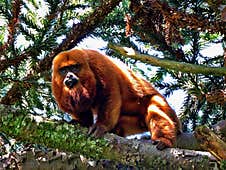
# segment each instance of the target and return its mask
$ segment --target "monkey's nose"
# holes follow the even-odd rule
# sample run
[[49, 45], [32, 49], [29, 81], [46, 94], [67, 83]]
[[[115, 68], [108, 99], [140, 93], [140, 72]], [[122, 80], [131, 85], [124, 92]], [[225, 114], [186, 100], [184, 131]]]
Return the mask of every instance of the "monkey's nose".
[[64, 84], [70, 89], [72, 88], [78, 83], [79, 79], [76, 75], [70, 72], [68, 72], [64, 80]]

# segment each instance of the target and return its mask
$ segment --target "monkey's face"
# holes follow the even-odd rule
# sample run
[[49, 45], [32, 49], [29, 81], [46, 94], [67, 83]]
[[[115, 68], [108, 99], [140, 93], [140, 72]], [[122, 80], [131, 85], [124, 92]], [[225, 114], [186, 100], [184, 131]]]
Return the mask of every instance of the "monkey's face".
[[54, 58], [53, 63], [53, 77], [57, 82], [57, 84], [62, 84], [66, 87], [63, 88], [68, 88], [68, 90], [70, 90], [80, 83], [80, 78], [81, 80], [90, 75], [87, 75], [87, 72], [91, 72], [91, 71], [88, 64], [86, 60], [86, 56], [78, 50], [79, 51], [69, 51], [63, 52], [59, 54]]
[[69, 89], [71, 89], [75, 87], [79, 83], [79, 79], [78, 74], [81, 68], [81, 65], [79, 64], [75, 64], [71, 65], [60, 67], [58, 71], [60, 75], [63, 80], [63, 82], [64, 86], [65, 86]]
[[57, 102], [61, 109], [67, 112], [75, 114], [88, 110], [91, 106], [93, 97], [95, 96], [96, 88], [96, 82], [95, 77], [89, 65], [88, 61], [88, 57], [85, 53], [80, 50], [72, 50], [70, 51], [62, 52], [55, 57], [53, 61], [52, 87], [53, 94], [55, 97]]

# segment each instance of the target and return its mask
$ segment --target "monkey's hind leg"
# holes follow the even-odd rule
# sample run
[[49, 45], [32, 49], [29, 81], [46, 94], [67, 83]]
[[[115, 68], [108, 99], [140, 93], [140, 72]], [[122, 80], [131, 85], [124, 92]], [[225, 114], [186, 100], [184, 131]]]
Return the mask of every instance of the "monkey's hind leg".
[[160, 95], [155, 95], [151, 97], [151, 99], [149, 105], [147, 109], [146, 121], [147, 125], [148, 126], [151, 133], [151, 138], [155, 145], [156, 143], [157, 145], [157, 149], [162, 150], [167, 147], [173, 147], [174, 143], [176, 139], [177, 131], [177, 121], [176, 123], [177, 117], [174, 111], [168, 104], [166, 100]]

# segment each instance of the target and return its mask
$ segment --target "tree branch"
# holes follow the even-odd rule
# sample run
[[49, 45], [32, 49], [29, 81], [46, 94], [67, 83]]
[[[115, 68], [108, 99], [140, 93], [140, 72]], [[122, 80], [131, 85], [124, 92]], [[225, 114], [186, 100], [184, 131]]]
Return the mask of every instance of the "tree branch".
[[141, 61], [141, 62], [154, 65], [154, 66], [158, 66], [166, 69], [170, 69], [187, 73], [200, 74], [207, 75], [222, 76], [226, 76], [226, 68], [222, 67], [222, 68], [213, 67], [209, 67], [201, 65], [197, 65], [193, 64], [178, 62], [170, 60], [165, 59], [161, 59], [153, 56], [142, 54], [140, 54], [134, 50], [130, 48], [122, 47], [118, 45], [111, 43], [109, 43], [108, 46], [109, 48], [126, 57]]
[[209, 151], [211, 153], [220, 160], [226, 160], [226, 143], [223, 141], [214, 133], [208, 128], [205, 126], [199, 126], [195, 131], [195, 135], [199, 142], [201, 147], [205, 150]]
[[4, 108], [1, 108], [0, 125], [0, 131], [20, 141], [31, 143], [37, 143], [52, 148], [57, 148], [61, 151], [73, 152], [82, 154], [88, 157], [92, 157], [96, 160], [105, 159], [116, 161], [122, 164], [151, 169], [161, 168], [171, 168], [178, 169], [179, 167], [183, 169], [190, 169], [190, 167], [208, 169], [211, 164], [216, 163], [216, 159], [207, 152], [203, 152], [183, 149], [169, 148], [159, 152], [154, 145], [147, 141], [131, 140], [117, 136], [113, 134], [106, 134], [102, 139], [95, 139], [86, 135], [87, 133], [87, 128], [82, 128], [78, 125], [72, 125], [62, 122], [54, 122], [51, 120], [40, 119], [40, 116], [31, 116], [16, 112], [12, 113], [4, 113], [9, 111], [9, 109], [4, 111]]
[[105, 18], [121, 1], [122, 0], [111, 0], [107, 1], [103, 1], [103, 3], [98, 7], [85, 19], [80, 23], [74, 24], [71, 30], [66, 36], [66, 37], [58, 47], [53, 50], [49, 56], [40, 61], [35, 70], [38, 72], [42, 72], [44, 70], [49, 70], [51, 67], [53, 58], [60, 52], [66, 50], [68, 50], [76, 46], [76, 44], [89, 35], [96, 27], [102, 23]]

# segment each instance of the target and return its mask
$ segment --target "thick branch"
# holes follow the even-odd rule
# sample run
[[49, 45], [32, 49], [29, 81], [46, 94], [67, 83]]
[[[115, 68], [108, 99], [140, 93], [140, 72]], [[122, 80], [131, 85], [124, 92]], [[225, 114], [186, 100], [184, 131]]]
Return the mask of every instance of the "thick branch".
[[195, 135], [199, 142], [201, 147], [205, 150], [209, 151], [211, 153], [220, 160], [226, 160], [226, 143], [223, 141], [215, 134], [208, 128], [205, 126], [199, 126], [195, 131]]
[[187, 73], [200, 74], [207, 75], [222, 76], [226, 76], [226, 68], [209, 67], [201, 65], [197, 65], [193, 64], [178, 62], [170, 60], [165, 59], [161, 59], [153, 56], [142, 54], [140, 54], [132, 49], [131, 49], [124, 47], [119, 46], [115, 44], [109, 43], [108, 46], [110, 48], [124, 56], [130, 58], [141, 61], [142, 62], [154, 65], [154, 66], [158, 66], [166, 69], [170, 69]]
[[[100, 159], [102, 158], [116, 161], [123, 164], [152, 169], [160, 168], [171, 168], [178, 169], [179, 167], [183, 169], [189, 169], [194, 166], [197, 170], [201, 168], [206, 169], [211, 164], [217, 161], [208, 153], [189, 150], [177, 149], [173, 148], [162, 151], [158, 151], [155, 146], [148, 142], [143, 142], [136, 140], [129, 140], [125, 138], [122, 138], [112, 134], [106, 134], [103, 139], [94, 139], [85, 135], [88, 130], [77, 125], [73, 126], [66, 123], [49, 121], [43, 120], [38, 123], [36, 122], [37, 118], [19, 113], [7, 113], [7, 116], [0, 116], [0, 131], [17, 139], [18, 140], [30, 143], [36, 143], [44, 145], [48, 147], [60, 149], [62, 151], [67, 151], [77, 153], [77, 152], [90, 157], [90, 156], [96, 159]], [[4, 108], [0, 113], [5, 113]]]

